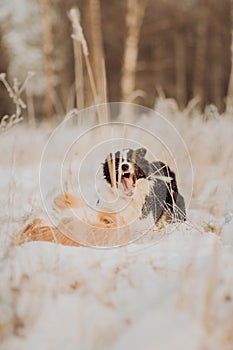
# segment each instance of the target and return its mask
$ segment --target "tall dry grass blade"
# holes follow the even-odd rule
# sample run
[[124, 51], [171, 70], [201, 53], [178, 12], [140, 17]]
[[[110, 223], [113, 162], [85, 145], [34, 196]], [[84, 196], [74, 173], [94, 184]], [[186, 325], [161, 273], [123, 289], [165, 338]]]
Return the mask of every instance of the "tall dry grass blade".
[[110, 154], [109, 156], [108, 154], [107, 161], [110, 177], [111, 185], [112, 188], [116, 188], [116, 178], [115, 173], [116, 175], [115, 162], [115, 154]]
[[81, 46], [79, 42], [75, 41], [74, 44], [75, 65], [75, 89], [76, 101], [76, 105], [79, 110], [81, 110], [85, 107], [84, 92], [85, 91], [84, 80], [83, 60], [82, 55]]
[[109, 113], [107, 102], [108, 102], [107, 83], [106, 70], [105, 61], [103, 57], [102, 61], [103, 69], [102, 68], [103, 76], [102, 78], [103, 82], [103, 102], [105, 105], [103, 109], [103, 119], [105, 123], [106, 121], [106, 124], [109, 120], [110, 122]]
[[33, 95], [30, 88], [27, 85], [26, 87], [26, 97], [27, 103], [28, 119], [29, 125], [34, 126], [36, 125], [35, 110], [34, 106]]
[[96, 87], [95, 81], [91, 64], [89, 57], [90, 56], [84, 55], [86, 65], [89, 79], [90, 84], [94, 99], [94, 101], [97, 105], [99, 102], [99, 100]]
[[138, 52], [140, 33], [141, 28], [143, 21], [144, 16], [147, 2], [146, 0], [127, 0], [127, 12], [126, 17], [127, 35], [125, 43], [124, 56], [122, 74], [121, 82], [121, 86], [122, 100], [127, 101], [132, 94], [135, 89], [136, 73], [137, 62], [138, 56]]
[[0, 131], [8, 128], [22, 121], [23, 119], [22, 114], [22, 110], [27, 108], [26, 104], [24, 102], [21, 97], [22, 92], [24, 91], [27, 86], [28, 80], [34, 75], [31, 71], [27, 76], [25, 80], [22, 85], [15, 77], [12, 87], [8, 82], [5, 73], [1, 73], [0, 76], [0, 81], [2, 82], [6, 89], [16, 108], [15, 113], [9, 116], [10, 115], [4, 115], [4, 116], [0, 118], [1, 119], [0, 124]]
[[52, 15], [52, 9], [50, 0], [38, 0], [40, 5], [41, 13], [42, 29], [43, 47], [45, 62], [45, 70], [47, 82], [45, 100], [45, 110], [47, 119], [51, 119], [53, 115], [53, 108], [55, 104], [55, 85], [54, 81], [55, 71], [53, 55], [54, 49], [53, 41], [52, 26], [51, 13]]
[[[82, 110], [85, 106], [84, 93], [85, 86], [84, 85], [84, 72], [83, 63], [82, 50], [82, 46], [81, 41], [75, 40], [73, 40], [74, 61], [75, 67], [75, 89], [76, 103], [76, 107], [78, 110]], [[73, 28], [74, 34], [78, 35], [77, 30], [77, 25], [80, 21], [80, 13], [78, 9], [75, 9], [70, 11], [69, 15], [73, 25], [74, 22]]]
[[[81, 43], [82, 51], [83, 53], [86, 66], [89, 80], [94, 100], [94, 101], [97, 105], [99, 102], [96, 85], [92, 68], [89, 56], [89, 52], [87, 42], [85, 38], [78, 14], [79, 12], [78, 8], [72, 8], [69, 12], [69, 17], [71, 21], [73, 29], [72, 39], [80, 43]], [[100, 124], [103, 120], [99, 108], [97, 108], [97, 113]]]
[[106, 98], [106, 86], [103, 85], [106, 84], [106, 80], [104, 81], [106, 75], [105, 68], [104, 59], [103, 40], [101, 26], [101, 9], [99, 0], [89, 0], [90, 16], [90, 23], [91, 45], [93, 55], [92, 59], [93, 63], [94, 73], [97, 89], [99, 95], [100, 103], [105, 102]]

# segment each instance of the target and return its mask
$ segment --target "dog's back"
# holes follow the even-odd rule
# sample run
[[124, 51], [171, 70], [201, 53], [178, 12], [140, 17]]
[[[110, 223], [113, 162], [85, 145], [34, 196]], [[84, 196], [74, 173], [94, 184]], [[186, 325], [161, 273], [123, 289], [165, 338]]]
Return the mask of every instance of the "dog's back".
[[150, 191], [149, 195], [145, 199], [145, 203], [142, 209], [142, 217], [147, 217], [151, 212], [154, 219], [157, 224], [160, 224], [164, 222], [182, 221], [186, 221], [186, 214], [184, 198], [178, 191], [175, 173], [171, 171], [170, 167], [162, 162], [159, 161], [151, 163], [150, 176], [149, 174], [150, 184]]

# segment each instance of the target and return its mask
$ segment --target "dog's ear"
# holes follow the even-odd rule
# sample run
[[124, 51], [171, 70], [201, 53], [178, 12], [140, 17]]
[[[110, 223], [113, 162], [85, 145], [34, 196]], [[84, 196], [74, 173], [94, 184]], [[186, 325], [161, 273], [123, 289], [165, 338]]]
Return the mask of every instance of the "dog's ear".
[[147, 152], [148, 151], [144, 148], [140, 148], [136, 150], [136, 156], [140, 158], [143, 158]]

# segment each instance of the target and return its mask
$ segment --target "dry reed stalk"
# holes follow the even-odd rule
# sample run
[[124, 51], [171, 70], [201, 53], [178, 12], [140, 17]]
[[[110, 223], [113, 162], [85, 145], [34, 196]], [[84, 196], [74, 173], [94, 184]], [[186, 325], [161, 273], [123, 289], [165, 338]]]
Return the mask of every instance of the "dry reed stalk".
[[96, 86], [92, 69], [90, 61], [89, 56], [86, 55], [84, 56], [87, 69], [89, 79], [91, 87], [92, 93], [93, 93], [94, 101], [97, 105], [99, 102], [99, 100], [97, 92]]
[[[95, 104], [99, 104], [99, 95], [97, 94], [97, 90], [93, 72], [90, 61], [89, 56], [89, 52], [87, 44], [80, 21], [80, 17], [78, 8], [72, 8], [69, 13], [69, 17], [71, 21], [73, 29], [72, 40], [81, 44], [82, 50], [84, 57], [88, 75], [93, 96]], [[102, 38], [100, 30], [100, 6], [98, 11], [97, 9], [99, 4], [95, 5], [94, 12], [98, 12], [98, 15], [94, 14], [93, 13], [95, 25], [99, 28], [98, 40], [97, 38], [98, 44], [95, 52], [97, 56], [101, 50], [101, 55], [100, 64], [98, 60], [98, 70], [100, 65], [102, 69], [101, 70], [102, 74], [98, 75], [98, 80], [101, 80], [101, 84], [99, 82], [99, 86], [101, 85], [101, 89], [103, 101], [101, 102], [107, 102], [107, 92], [106, 73], [102, 47]], [[99, 107], [97, 105], [97, 110], [98, 120], [100, 124], [105, 123], [108, 119], [108, 112], [106, 107], [101, 114]], [[113, 187], [115, 187], [114, 182], [115, 184], [115, 170], [113, 170], [111, 165], [108, 162], [110, 174], [112, 174], [111, 181]], [[104, 138], [107, 135], [103, 135]], [[95, 29], [93, 26], [93, 31]]]
[[[84, 74], [83, 65], [82, 50], [82, 46], [81, 42], [77, 40], [73, 40], [74, 62], [75, 60], [75, 90], [76, 102], [76, 106], [78, 110], [82, 110], [83, 109], [85, 105], [84, 96]], [[71, 24], [80, 22], [80, 13], [78, 9], [74, 9], [76, 10], [70, 11], [69, 15], [72, 22], [73, 23]], [[73, 25], [74, 34], [75, 33], [75, 29], [78, 25]]]
[[0, 81], [2, 82], [6, 89], [10, 97], [15, 105], [16, 109], [15, 113], [10, 116], [8, 115], [4, 115], [1, 119], [0, 126], [0, 130], [8, 128], [12, 126], [17, 123], [21, 122], [23, 119], [22, 114], [22, 110], [27, 108], [26, 104], [24, 102], [21, 97], [21, 95], [27, 86], [28, 80], [33, 76], [33, 72], [29, 72], [25, 80], [22, 84], [15, 78], [12, 86], [9, 84], [6, 78], [6, 74], [1, 72], [0, 77]]
[[104, 72], [103, 77], [103, 102], [106, 103], [108, 102], [107, 84], [106, 68], [105, 61], [104, 57], [103, 56], [102, 63], [102, 67], [103, 65], [102, 71]]
[[115, 173], [116, 175], [115, 162], [115, 153], [114, 155], [113, 153], [112, 158], [108, 154], [107, 161], [108, 167], [110, 175], [111, 185], [112, 188], [116, 188], [116, 178]]
[[102, 72], [104, 72], [103, 77], [103, 103], [105, 104], [103, 108], [103, 121], [104, 119], [106, 123], [110, 121], [109, 114], [108, 106], [107, 104], [108, 100], [107, 85], [106, 69], [104, 57], [102, 60], [102, 65], [103, 67]]
[[26, 96], [27, 102], [28, 118], [29, 123], [31, 126], [35, 126], [36, 125], [35, 116], [35, 111], [33, 99], [33, 95], [30, 88], [27, 85], [26, 87]]
[[40, 5], [41, 13], [42, 29], [43, 47], [45, 62], [45, 69], [47, 81], [45, 100], [45, 108], [47, 119], [51, 119], [53, 114], [53, 108], [55, 104], [55, 93], [54, 82], [55, 70], [53, 60], [53, 50], [54, 52], [53, 39], [52, 31], [51, 14], [52, 12], [50, 0], [38, 0]]
[[102, 36], [101, 25], [101, 15], [100, 0], [89, 0], [90, 16], [90, 28], [91, 38], [92, 46], [91, 44], [93, 55], [93, 63], [95, 79], [97, 86], [97, 90], [99, 94], [100, 102], [101, 104], [107, 100], [106, 91], [106, 78], [105, 64], [103, 64], [104, 60], [103, 40]]
[[1, 73], [0, 75], [0, 79], [5, 87], [9, 95], [16, 107], [16, 112], [10, 116], [9, 115], [5, 115], [1, 118], [0, 125], [0, 130], [3, 129], [7, 128], [23, 120], [23, 117], [21, 116], [22, 110], [26, 108], [25, 104], [21, 98], [18, 89], [18, 84], [14, 84], [12, 88], [6, 79], [6, 75], [5, 73]]
[[128, 30], [126, 39], [125, 43], [124, 56], [122, 76], [121, 81], [121, 85], [122, 97], [123, 101], [128, 101], [130, 96], [135, 89], [136, 73], [137, 60], [138, 56], [138, 51], [140, 32], [143, 21], [144, 16], [147, 2], [146, 0], [127, 0], [127, 4], [126, 25]]
[[[99, 100], [95, 81], [93, 72], [89, 56], [89, 52], [87, 44], [79, 18], [79, 12], [78, 8], [72, 8], [69, 12], [69, 17], [71, 21], [73, 29], [72, 39], [75, 41], [79, 42], [81, 45], [87, 70], [89, 80], [94, 100], [95, 103], [98, 104]], [[97, 109], [98, 116], [100, 124], [103, 121], [102, 117], [98, 107]]]
[[81, 46], [79, 42], [75, 41], [73, 46], [74, 46], [75, 66], [75, 90], [76, 102], [76, 106], [78, 110], [82, 110], [83, 109], [85, 105], [84, 96], [84, 75], [83, 66], [82, 51]]

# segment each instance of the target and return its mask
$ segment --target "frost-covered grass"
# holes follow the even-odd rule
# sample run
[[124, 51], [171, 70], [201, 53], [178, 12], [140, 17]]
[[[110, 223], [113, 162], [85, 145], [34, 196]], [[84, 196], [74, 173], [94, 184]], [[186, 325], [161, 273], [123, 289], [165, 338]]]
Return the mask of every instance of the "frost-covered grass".
[[[0, 349], [96, 349], [196, 349], [233, 349], [233, 270], [233, 185], [232, 181], [233, 163], [233, 122], [230, 115], [204, 121], [202, 116], [196, 115], [191, 117], [160, 101], [158, 108], [174, 125], [180, 133], [188, 148], [194, 172], [194, 180], [192, 185], [184, 151], [174, 140], [173, 146], [176, 154], [179, 186], [186, 199], [190, 196], [190, 185], [194, 188], [189, 206], [187, 223], [176, 226], [172, 233], [152, 242], [151, 236], [122, 248], [106, 250], [60, 246], [52, 243], [36, 242], [14, 247], [15, 234], [35, 218], [46, 218], [40, 197], [38, 172], [42, 150], [52, 131], [51, 126], [42, 125], [37, 130], [19, 124], [0, 137], [1, 161], [1, 178], [0, 182], [1, 200], [1, 211], [0, 322]], [[153, 127], [150, 118], [143, 116], [138, 123], [148, 129]], [[54, 191], [51, 176], [55, 158], [48, 171], [48, 188]], [[169, 161], [169, 154], [160, 148], [161, 160]], [[166, 137], [166, 130], [161, 127], [159, 131], [161, 138]], [[81, 152], [86, 153], [85, 147]]]

